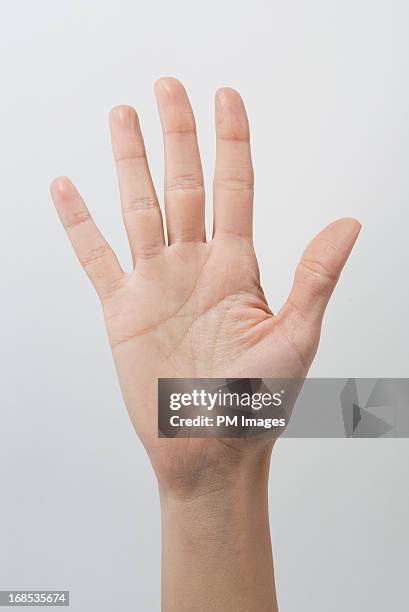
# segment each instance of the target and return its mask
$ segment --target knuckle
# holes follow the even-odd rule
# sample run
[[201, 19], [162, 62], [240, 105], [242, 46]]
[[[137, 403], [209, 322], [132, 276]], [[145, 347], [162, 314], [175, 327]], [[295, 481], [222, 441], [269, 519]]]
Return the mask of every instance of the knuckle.
[[81, 211], [73, 212], [70, 220], [65, 226], [66, 230], [70, 230], [90, 220], [92, 218], [91, 217], [90, 213], [86, 210], [79, 210]]
[[248, 144], [250, 141], [250, 135], [248, 130], [239, 130], [231, 131], [224, 134], [223, 133], [219, 134], [218, 139], [223, 142], [235, 144], [236, 143], [243, 143]]
[[124, 208], [124, 213], [130, 213], [155, 209], [159, 206], [158, 201], [155, 197], [151, 196], [137, 196], [126, 201]]
[[168, 180], [166, 186], [166, 192], [179, 191], [198, 190], [200, 191], [204, 189], [204, 184], [202, 176], [196, 173], [188, 173], [186, 174], [178, 175]]
[[148, 260], [156, 258], [163, 249], [163, 245], [159, 244], [144, 244], [146, 245], [141, 245], [137, 247], [136, 251], [136, 255], [137, 259]]
[[123, 288], [124, 284], [124, 280], [122, 277], [118, 277], [111, 280], [107, 280], [103, 289], [101, 288], [97, 289], [100, 298], [103, 305], [107, 305], [112, 298]]
[[112, 253], [111, 249], [107, 244], [101, 245], [90, 250], [81, 258], [81, 262], [82, 266], [86, 269], [93, 265], [94, 265], [105, 259], [106, 257]]
[[319, 277], [333, 282], [337, 281], [337, 276], [323, 263], [315, 259], [303, 259], [299, 265], [312, 274], [314, 274]]
[[186, 136], [191, 137], [191, 136], [196, 137], [196, 124], [194, 116], [192, 112], [188, 111], [183, 113], [178, 117], [174, 116], [171, 122], [163, 129], [163, 133], [165, 137], [171, 136], [182, 137]]
[[338, 279], [338, 276], [331, 271], [326, 265], [321, 262], [317, 260], [307, 259], [304, 258], [298, 265], [298, 271], [309, 276], [309, 279], [317, 283], [319, 287], [330, 287], [334, 286]]
[[221, 177], [216, 177], [215, 182], [215, 187], [220, 187], [230, 191], [247, 192], [254, 193], [254, 180], [252, 176], [248, 177], [232, 176], [223, 176]]
[[125, 152], [116, 154], [115, 158], [115, 162], [119, 165], [125, 164], [129, 162], [133, 163], [139, 160], [146, 160], [146, 152], [144, 148], [139, 149], [141, 150], [136, 150], [130, 153]]
[[166, 136], [172, 136], [177, 135], [175, 136], [192, 135], [196, 135], [196, 131], [194, 123], [190, 124], [192, 125], [185, 125], [177, 126], [163, 130], [163, 134]]

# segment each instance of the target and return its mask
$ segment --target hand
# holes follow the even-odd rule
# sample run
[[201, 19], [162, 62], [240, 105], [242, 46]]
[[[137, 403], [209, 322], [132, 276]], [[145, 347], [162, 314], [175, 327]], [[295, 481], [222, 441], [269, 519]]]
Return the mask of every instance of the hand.
[[193, 113], [184, 88], [176, 79], [165, 78], [158, 81], [155, 88], [164, 138], [165, 170], [165, 204], [168, 244], [165, 243], [161, 212], [152, 182], [137, 116], [132, 108], [125, 106], [114, 108], [110, 117], [113, 150], [117, 169], [123, 216], [133, 258], [133, 271], [129, 274], [122, 270], [115, 255], [98, 230], [78, 192], [66, 177], [55, 179], [51, 189], [56, 208], [80, 261], [101, 299], [109, 337], [124, 398], [134, 426], [148, 452], [162, 488], [168, 492], [184, 495], [209, 484], [209, 478], [224, 478], [227, 472], [240, 461], [252, 461], [269, 451], [269, 445], [217, 439], [157, 439], [157, 378], [162, 377], [305, 377], [317, 349], [322, 318], [328, 301], [360, 230], [359, 222], [351, 219], [340, 220], [327, 227], [308, 246], [296, 270], [293, 287], [288, 299], [276, 316], [270, 310], [259, 282], [259, 273], [252, 240], [253, 176], [246, 112], [239, 93], [227, 88], [218, 91], [216, 97], [216, 131], [217, 153], [214, 186], [214, 235], [206, 242], [204, 213], [205, 199], [202, 172]]

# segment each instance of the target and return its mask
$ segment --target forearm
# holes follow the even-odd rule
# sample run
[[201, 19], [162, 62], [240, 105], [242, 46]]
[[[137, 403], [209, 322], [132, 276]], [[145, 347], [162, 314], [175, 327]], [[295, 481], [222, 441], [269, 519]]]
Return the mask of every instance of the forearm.
[[277, 608], [268, 514], [268, 481], [269, 455], [261, 462], [257, 461], [238, 470], [233, 482], [224, 488], [187, 499], [176, 498], [162, 491], [161, 500], [163, 540], [162, 559], [162, 608], [164, 612], [202, 611], [229, 612], [275, 612]]

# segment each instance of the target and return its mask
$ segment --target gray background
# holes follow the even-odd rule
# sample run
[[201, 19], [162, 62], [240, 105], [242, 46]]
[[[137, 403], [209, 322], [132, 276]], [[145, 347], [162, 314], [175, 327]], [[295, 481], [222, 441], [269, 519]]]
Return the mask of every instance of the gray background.
[[[120, 216], [106, 121], [109, 108], [116, 103], [134, 103], [140, 114], [157, 187], [162, 183], [162, 143], [152, 90], [153, 80], [169, 73], [182, 79], [189, 90], [196, 112], [208, 187], [214, 162], [213, 93], [218, 86], [233, 85], [243, 93], [251, 119], [257, 184], [255, 233], [264, 286], [275, 310], [286, 296], [295, 264], [307, 240], [331, 219], [352, 214], [363, 222], [363, 232], [328, 311], [320, 349], [310, 375], [344, 377], [408, 377], [408, 210], [409, 6], [406, 1], [344, 0], [221, 2], [49, 1], [3, 3], [0, 30], [1, 63], [1, 154], [2, 378], [0, 422], [0, 589], [71, 589], [72, 609], [84, 612], [158, 610], [160, 533], [157, 494], [147, 459], [132, 430], [119, 393], [96, 297], [76, 262], [49, 201], [48, 184], [55, 174], [68, 174], [76, 181], [98, 222], [127, 266], [129, 258]], [[409, 440], [298, 440], [281, 440], [274, 454], [271, 477], [271, 517], [279, 599], [282, 612], [402, 611], [407, 609], [408, 491]]]

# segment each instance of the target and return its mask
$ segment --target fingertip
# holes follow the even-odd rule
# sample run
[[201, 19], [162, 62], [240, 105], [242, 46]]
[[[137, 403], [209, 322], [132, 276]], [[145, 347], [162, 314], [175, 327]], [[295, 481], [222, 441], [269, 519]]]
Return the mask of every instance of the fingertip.
[[224, 87], [216, 91], [215, 98], [215, 119], [217, 136], [226, 139], [249, 141], [250, 135], [249, 121], [243, 100], [238, 91], [230, 87]]
[[351, 217], [344, 217], [339, 219], [334, 223], [340, 223], [347, 224], [351, 226], [355, 226], [359, 230], [362, 226], [360, 222], [355, 218]]
[[182, 84], [180, 80], [175, 77], [171, 76], [162, 76], [155, 81], [154, 86], [156, 88], [166, 88], [173, 87], [182, 86]]
[[154, 84], [154, 90], [156, 97], [162, 100], [174, 101], [186, 93], [185, 89], [182, 83], [177, 78], [173, 77], [160, 77]]
[[70, 179], [66, 176], [59, 176], [52, 180], [50, 187], [51, 195], [56, 199], [60, 199], [66, 197], [71, 197], [76, 191], [74, 186]]
[[113, 107], [109, 113], [109, 123], [111, 128], [115, 128], [128, 127], [135, 125], [138, 121], [138, 116], [135, 109], [129, 105], [118, 105]]
[[351, 217], [349, 218], [344, 218], [343, 220], [347, 222], [356, 229], [354, 230], [359, 234], [362, 228], [362, 225], [358, 219]]
[[330, 224], [326, 229], [337, 236], [338, 240], [343, 241], [348, 241], [355, 242], [361, 230], [362, 226], [360, 222], [356, 219], [351, 217], [346, 217], [337, 220]]
[[222, 87], [217, 90], [215, 96], [215, 101], [217, 106], [221, 108], [223, 107], [230, 108], [240, 106], [245, 107], [241, 96], [239, 92], [233, 88], [229, 87]]

